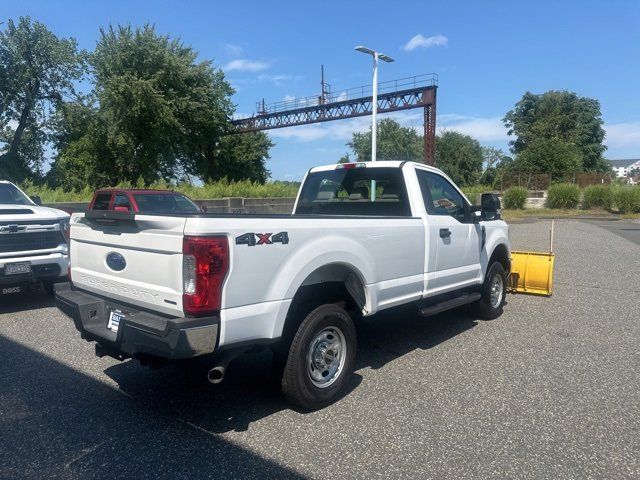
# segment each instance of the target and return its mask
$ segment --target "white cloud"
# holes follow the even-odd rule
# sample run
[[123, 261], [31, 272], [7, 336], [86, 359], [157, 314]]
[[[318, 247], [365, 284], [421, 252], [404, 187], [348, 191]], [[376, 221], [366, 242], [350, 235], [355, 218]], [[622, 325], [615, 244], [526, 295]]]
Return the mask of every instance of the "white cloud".
[[444, 114], [437, 118], [437, 126], [438, 133], [445, 131], [454, 131], [471, 136], [481, 142], [508, 142], [509, 138], [505, 127], [500, 117], [476, 117], [454, 114]]
[[350, 140], [353, 132], [362, 132], [368, 130], [370, 123], [370, 117], [359, 117], [350, 119], [333, 121], [325, 123], [312, 124], [272, 130], [269, 135], [279, 138], [290, 139], [302, 142], [309, 142], [324, 139], [347, 141]]
[[256, 72], [265, 70], [269, 68], [270, 64], [266, 62], [260, 61], [256, 61], [244, 59], [237, 59], [231, 61], [221, 68], [226, 72], [237, 71]]
[[240, 119], [252, 117], [255, 114], [251, 113], [240, 112], [236, 112], [232, 114], [232, 119]]
[[334, 101], [337, 102], [344, 101], [348, 99], [348, 95], [346, 91], [343, 91], [336, 97]]
[[226, 53], [231, 56], [236, 57], [242, 55], [244, 48], [239, 45], [228, 43], [224, 45], [224, 48]]
[[[326, 139], [348, 142], [354, 132], [367, 132], [370, 126], [371, 117], [366, 116], [343, 120], [271, 130], [270, 134], [275, 137], [294, 140], [301, 142], [308, 142]], [[507, 135], [507, 131], [499, 117], [478, 117], [456, 114], [442, 114], [437, 117], [438, 133], [445, 131], [453, 131], [472, 136], [482, 143], [507, 143], [509, 139]], [[421, 136], [423, 133], [423, 111], [414, 110], [380, 115], [379, 119], [392, 118], [403, 126], [414, 128]]]
[[8, 127], [12, 130], [15, 130], [18, 126], [19, 122], [16, 120], [12, 120], [14, 119], [7, 121], [6, 126]]
[[261, 74], [257, 76], [257, 80], [261, 82], [268, 82], [272, 83], [277, 86], [283, 86], [285, 82], [299, 79], [300, 77], [287, 74]]
[[448, 43], [448, 39], [446, 36], [439, 34], [432, 36], [426, 37], [421, 34], [417, 34], [408, 41], [402, 48], [406, 51], [410, 52], [417, 48], [428, 48], [442, 46], [446, 46]]
[[604, 128], [606, 132], [605, 144], [611, 148], [627, 148], [640, 149], [640, 121], [630, 122], [604, 125]]
[[295, 99], [296, 97], [292, 95], [288, 94], [286, 94], [283, 99], [283, 101], [290, 101]]

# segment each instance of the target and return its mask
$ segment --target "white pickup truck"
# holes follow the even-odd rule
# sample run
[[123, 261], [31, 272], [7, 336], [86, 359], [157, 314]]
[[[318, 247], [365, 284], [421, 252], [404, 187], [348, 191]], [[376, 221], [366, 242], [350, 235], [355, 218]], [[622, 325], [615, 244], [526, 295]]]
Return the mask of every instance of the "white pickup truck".
[[152, 215], [96, 211], [71, 216], [71, 283], [56, 285], [57, 306], [73, 319], [84, 340], [96, 342], [96, 353], [121, 359], [136, 358], [145, 363], [200, 357], [210, 361], [207, 375], [212, 384], [221, 381], [229, 360], [250, 349], [271, 346], [285, 395], [300, 406], [312, 409], [327, 405], [340, 394], [354, 368], [357, 341], [353, 319], [412, 302], [421, 315], [427, 316], [470, 303], [478, 317], [490, 319], [502, 314], [510, 262], [508, 227], [500, 218], [498, 198], [490, 194], [483, 195], [481, 207], [473, 207], [456, 185], [440, 170], [413, 162], [383, 161], [372, 163], [349, 163], [313, 168], [306, 174], [291, 215], [232, 215], [162, 212]]
[[0, 295], [17, 293], [42, 283], [46, 290], [52, 293], [54, 282], [64, 280], [68, 271], [67, 238], [69, 231], [69, 214], [63, 211], [39, 205], [39, 197], [34, 197], [38, 203], [35, 202], [10, 181], [0, 181]]

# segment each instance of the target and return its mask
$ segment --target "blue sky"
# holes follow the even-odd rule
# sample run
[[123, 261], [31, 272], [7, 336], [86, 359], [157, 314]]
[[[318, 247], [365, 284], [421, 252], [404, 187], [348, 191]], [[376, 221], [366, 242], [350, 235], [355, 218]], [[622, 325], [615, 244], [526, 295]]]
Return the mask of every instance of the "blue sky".
[[[482, 144], [508, 149], [508, 138], [500, 120], [526, 90], [538, 93], [551, 89], [566, 89], [600, 100], [607, 133], [608, 158], [640, 157], [640, 1], [535, 1], [525, 2], [459, 1], [333, 1], [313, 2], [291, 1], [186, 2], [170, 1], [19, 1], [0, 4], [0, 21], [26, 14], [41, 21], [60, 36], [74, 36], [83, 48], [92, 49], [99, 35], [99, 27], [117, 23], [154, 24], [160, 32], [177, 36], [198, 51], [202, 59], [211, 59], [225, 71], [236, 92], [234, 99], [239, 114], [251, 114], [260, 98], [270, 102], [318, 93], [321, 63], [325, 65], [326, 76], [334, 91], [371, 82], [370, 60], [352, 49], [361, 43], [393, 56], [397, 62], [380, 66], [380, 82], [431, 72], [439, 73], [438, 127], [460, 131], [476, 137]], [[274, 179], [299, 179], [310, 166], [334, 162], [349, 149], [345, 144], [354, 130], [366, 130], [369, 118], [352, 119], [269, 131], [276, 145], [268, 165]], [[391, 115], [404, 124], [421, 129], [421, 110], [412, 110]]]

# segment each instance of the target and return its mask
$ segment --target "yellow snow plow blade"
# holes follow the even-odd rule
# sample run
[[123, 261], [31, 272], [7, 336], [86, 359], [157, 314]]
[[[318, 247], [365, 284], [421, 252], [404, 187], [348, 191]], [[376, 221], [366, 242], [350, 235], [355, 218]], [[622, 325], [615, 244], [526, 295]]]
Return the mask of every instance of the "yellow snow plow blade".
[[513, 293], [525, 293], [539, 295], [551, 296], [553, 287], [553, 270], [555, 257], [553, 253], [554, 221], [552, 219], [550, 231], [550, 248], [548, 253], [520, 251], [511, 251], [512, 258], [511, 271], [509, 279], [509, 291]]
[[548, 253], [517, 251], [511, 251], [512, 263], [511, 274], [509, 282], [509, 290], [512, 292], [533, 294], [550, 296], [552, 294], [554, 257], [554, 253]]

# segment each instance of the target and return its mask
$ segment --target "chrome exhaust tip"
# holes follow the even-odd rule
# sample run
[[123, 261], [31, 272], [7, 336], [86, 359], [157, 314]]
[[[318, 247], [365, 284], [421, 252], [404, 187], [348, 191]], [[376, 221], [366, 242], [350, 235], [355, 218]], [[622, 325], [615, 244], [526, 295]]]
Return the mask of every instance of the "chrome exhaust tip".
[[213, 368], [208, 372], [207, 376], [207, 380], [212, 384], [218, 384], [222, 382], [224, 377], [225, 371], [225, 367], [221, 366], [218, 366]]

